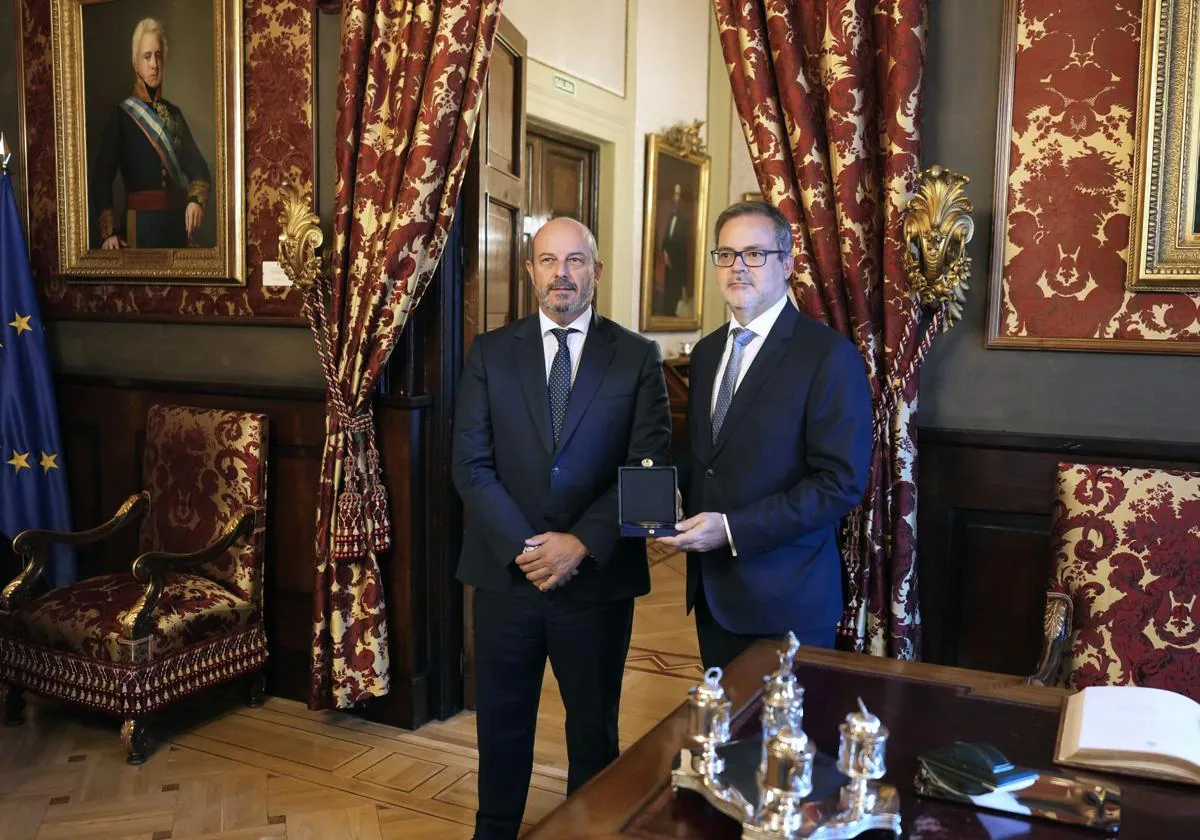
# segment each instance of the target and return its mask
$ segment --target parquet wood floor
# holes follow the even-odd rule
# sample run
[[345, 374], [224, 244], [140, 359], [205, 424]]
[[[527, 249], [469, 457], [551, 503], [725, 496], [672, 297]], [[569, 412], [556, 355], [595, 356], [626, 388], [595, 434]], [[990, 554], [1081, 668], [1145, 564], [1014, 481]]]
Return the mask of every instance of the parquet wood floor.
[[[141, 768], [126, 765], [115, 721], [31, 698], [24, 726], [0, 729], [0, 840], [108, 839], [113, 840], [254, 840], [261, 837], [294, 840], [461, 840], [471, 837], [476, 800], [477, 758], [472, 712], [410, 732], [335, 712], [309, 712], [301, 703], [272, 697], [259, 709], [245, 708], [234, 695], [217, 693], [166, 717], [160, 724], [161, 745]], [[621, 735], [623, 747], [636, 740], [682, 701], [700, 674], [693, 623], [683, 612], [683, 559], [677, 556], [653, 558], [653, 594], [638, 600], [622, 698]], [[565, 796], [566, 762], [562, 705], [548, 667], [539, 714], [534, 776], [524, 819], [531, 825], [559, 804]]]

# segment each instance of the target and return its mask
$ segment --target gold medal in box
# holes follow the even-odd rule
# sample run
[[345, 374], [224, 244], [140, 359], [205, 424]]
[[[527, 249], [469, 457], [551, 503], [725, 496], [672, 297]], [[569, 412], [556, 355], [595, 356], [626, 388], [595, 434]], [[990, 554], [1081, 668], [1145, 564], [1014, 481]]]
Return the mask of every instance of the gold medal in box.
[[654, 537], [675, 535], [677, 472], [674, 466], [655, 465], [651, 459], [644, 459], [640, 466], [625, 466], [619, 468], [618, 485], [620, 530], [622, 537]]

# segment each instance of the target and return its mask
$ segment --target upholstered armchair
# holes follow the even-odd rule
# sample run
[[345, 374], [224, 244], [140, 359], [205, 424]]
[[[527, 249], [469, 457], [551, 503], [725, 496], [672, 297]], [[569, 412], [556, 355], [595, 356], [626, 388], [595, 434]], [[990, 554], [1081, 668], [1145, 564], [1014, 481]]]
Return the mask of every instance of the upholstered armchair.
[[1200, 700], [1200, 474], [1156, 469], [1062, 463], [1058, 467], [1052, 538], [1054, 566], [1044, 621], [1045, 637], [1041, 662], [1030, 682], [1073, 687], [1134, 684], [1172, 690]]
[[[265, 459], [267, 420], [261, 414], [156, 405], [149, 409], [143, 467], [143, 491], [127, 499], [110, 521], [87, 532], [26, 531], [17, 535], [12, 547], [23, 563], [23, 571], [0, 592], [0, 680], [7, 684], [6, 721], [14, 726], [23, 720], [24, 689], [124, 718], [121, 735], [132, 764], [144, 762], [149, 744], [147, 716], [204, 688], [250, 674], [252, 703], [261, 702], [261, 674], [267, 655], [262, 606], [266, 484]], [[35, 587], [41, 577], [51, 544], [86, 545], [112, 536], [140, 518], [139, 553], [125, 572], [88, 577], [34, 597]]]

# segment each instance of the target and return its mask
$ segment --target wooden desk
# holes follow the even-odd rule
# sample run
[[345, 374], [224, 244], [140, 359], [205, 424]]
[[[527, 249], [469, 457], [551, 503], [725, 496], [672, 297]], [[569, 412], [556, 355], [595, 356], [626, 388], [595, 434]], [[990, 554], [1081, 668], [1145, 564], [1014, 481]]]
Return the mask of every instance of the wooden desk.
[[[1016, 837], [1044, 840], [1100, 838], [1099, 832], [991, 813], [960, 805], [917, 798], [911, 791], [918, 753], [949, 740], [985, 740], [994, 744], [1017, 764], [1050, 770], [1063, 690], [1025, 686], [1020, 677], [824, 650], [801, 649], [796, 672], [805, 690], [805, 730], [820, 751], [836, 757], [838, 725], [860, 696], [892, 731], [887, 750], [887, 780], [901, 790], [904, 837], [928, 840], [993, 840]], [[526, 835], [529, 840], [577, 840], [581, 838], [637, 838], [683, 840], [740, 837], [740, 827], [689, 791], [673, 796], [669, 784], [670, 769], [684, 738], [687, 717], [682, 705]], [[1123, 819], [1119, 840], [1158, 840], [1200, 836], [1200, 798], [1195, 787], [1113, 777], [1122, 787]], [[762, 676], [777, 668], [776, 644], [760, 641], [730, 666], [723, 681], [735, 709], [732, 728], [735, 738], [756, 733]], [[863, 838], [892, 836], [873, 832]]]

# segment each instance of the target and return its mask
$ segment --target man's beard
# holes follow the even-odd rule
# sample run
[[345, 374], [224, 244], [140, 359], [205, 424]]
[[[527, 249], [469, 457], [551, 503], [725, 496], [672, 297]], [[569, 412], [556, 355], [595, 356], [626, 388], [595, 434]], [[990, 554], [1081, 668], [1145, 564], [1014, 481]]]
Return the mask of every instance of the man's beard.
[[[578, 285], [569, 282], [555, 281], [543, 291], [538, 292], [539, 303], [546, 312], [557, 314], [573, 314], [581, 312], [590, 305], [594, 290], [595, 284], [593, 279], [589, 278]], [[567, 290], [580, 292], [574, 300], [561, 303], [553, 302], [552, 293], [556, 290]]]

